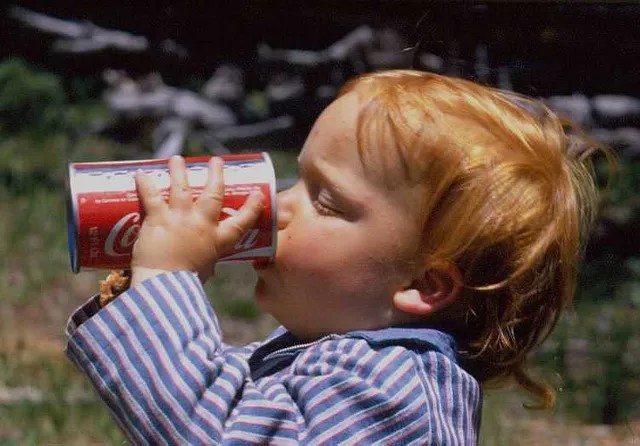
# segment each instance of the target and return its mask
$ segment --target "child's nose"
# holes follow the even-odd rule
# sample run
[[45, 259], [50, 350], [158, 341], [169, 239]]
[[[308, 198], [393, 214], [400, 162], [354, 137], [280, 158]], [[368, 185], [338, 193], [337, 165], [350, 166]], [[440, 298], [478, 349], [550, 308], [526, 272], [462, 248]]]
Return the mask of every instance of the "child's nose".
[[284, 229], [290, 222], [293, 216], [293, 214], [297, 184], [292, 187], [278, 193], [277, 196], [277, 218], [278, 230]]

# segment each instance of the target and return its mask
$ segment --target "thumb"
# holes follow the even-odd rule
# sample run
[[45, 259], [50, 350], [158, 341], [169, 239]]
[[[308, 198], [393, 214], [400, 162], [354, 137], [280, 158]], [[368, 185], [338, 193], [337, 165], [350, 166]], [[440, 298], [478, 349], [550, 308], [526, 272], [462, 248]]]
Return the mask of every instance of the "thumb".
[[239, 210], [237, 214], [224, 220], [219, 223], [217, 232], [218, 238], [218, 248], [221, 252], [225, 252], [231, 249], [255, 223], [264, 209], [263, 198], [262, 192], [258, 191], [254, 191], [249, 196], [245, 202]]

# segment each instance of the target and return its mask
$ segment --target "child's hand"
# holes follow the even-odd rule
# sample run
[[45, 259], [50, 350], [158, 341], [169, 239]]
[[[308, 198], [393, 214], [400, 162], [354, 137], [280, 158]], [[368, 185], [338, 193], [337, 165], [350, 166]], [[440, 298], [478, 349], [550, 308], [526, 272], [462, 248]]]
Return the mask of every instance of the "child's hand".
[[262, 210], [262, 193], [252, 193], [236, 215], [228, 218], [221, 222], [218, 221], [224, 195], [222, 159], [213, 157], [209, 163], [209, 174], [204, 190], [194, 203], [188, 183], [185, 163], [183, 157], [175, 156], [169, 160], [170, 184], [169, 199], [167, 203], [158, 189], [144, 173], [138, 172], [135, 177], [137, 189], [145, 215], [132, 255], [132, 286], [151, 275], [166, 271], [188, 270], [197, 272], [202, 282], [212, 275], [215, 263], [221, 255], [232, 248], [251, 227]]

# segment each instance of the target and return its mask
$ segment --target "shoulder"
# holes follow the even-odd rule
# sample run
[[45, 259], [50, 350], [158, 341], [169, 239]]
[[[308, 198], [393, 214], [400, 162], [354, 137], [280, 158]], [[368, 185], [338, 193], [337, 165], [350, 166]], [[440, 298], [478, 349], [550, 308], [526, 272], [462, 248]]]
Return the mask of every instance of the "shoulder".
[[298, 354], [292, 365], [299, 371], [313, 371], [317, 374], [328, 373], [335, 373], [336, 367], [340, 370], [365, 374], [370, 378], [386, 375], [391, 372], [396, 379], [401, 379], [398, 372], [404, 369], [423, 378], [435, 379], [439, 381], [448, 379], [475, 382], [473, 378], [458, 365], [455, 341], [451, 335], [438, 330], [421, 328], [387, 328], [387, 329], [367, 331], [356, 331], [341, 335], [335, 335], [309, 346]]
[[[479, 423], [480, 405], [480, 389], [478, 383], [457, 364], [453, 340], [447, 335], [440, 332], [415, 332], [403, 329], [389, 329], [372, 332], [355, 332], [330, 338], [314, 344], [299, 352], [291, 364], [286, 377], [280, 374], [283, 383], [297, 396], [299, 407], [312, 419], [311, 426], [319, 431], [339, 433], [338, 438], [348, 432], [352, 435], [361, 435], [352, 430], [360, 424], [379, 428], [367, 431], [367, 440], [404, 441], [413, 440], [439, 443], [437, 439], [456, 439], [462, 441], [453, 444], [474, 444]], [[412, 427], [416, 430], [396, 429], [402, 425]]]

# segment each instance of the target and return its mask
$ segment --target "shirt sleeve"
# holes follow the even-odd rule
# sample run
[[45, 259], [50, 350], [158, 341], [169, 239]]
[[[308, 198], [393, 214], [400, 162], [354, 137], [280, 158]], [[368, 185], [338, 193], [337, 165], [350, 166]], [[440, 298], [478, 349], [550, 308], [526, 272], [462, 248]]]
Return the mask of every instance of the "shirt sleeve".
[[425, 363], [419, 356], [401, 346], [374, 349], [363, 339], [333, 339], [313, 345], [280, 370], [266, 376], [253, 379], [248, 361], [257, 344], [238, 349], [223, 344], [217, 318], [196, 275], [187, 271], [158, 275], [125, 292], [106, 307], [93, 314], [91, 305], [70, 319], [67, 355], [87, 375], [125, 433], [136, 444], [432, 444], [475, 445], [475, 421], [480, 400], [477, 383], [443, 355], [436, 355]]
[[98, 312], [101, 308], [98, 302], [99, 295], [93, 295], [87, 302], [77, 309], [75, 311], [71, 316], [68, 321], [66, 329], [66, 333], [67, 337], [71, 336], [80, 325], [89, 319]]
[[[189, 271], [158, 275], [128, 290], [107, 306], [99, 310], [94, 297], [72, 315], [67, 326], [68, 341], [66, 349], [67, 356], [87, 375], [123, 430], [135, 444], [210, 444], [220, 439], [216, 435], [222, 428], [221, 422], [214, 422], [216, 429], [204, 428], [212, 420], [223, 420], [231, 409], [234, 396], [210, 408], [204, 393], [225, 393], [229, 376], [237, 375], [229, 363], [241, 363], [251, 351], [251, 346], [244, 349], [229, 348], [222, 343], [218, 322], [197, 276]], [[228, 349], [230, 354], [228, 358], [223, 357]]]

